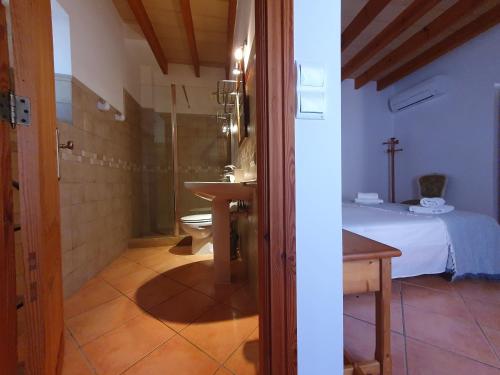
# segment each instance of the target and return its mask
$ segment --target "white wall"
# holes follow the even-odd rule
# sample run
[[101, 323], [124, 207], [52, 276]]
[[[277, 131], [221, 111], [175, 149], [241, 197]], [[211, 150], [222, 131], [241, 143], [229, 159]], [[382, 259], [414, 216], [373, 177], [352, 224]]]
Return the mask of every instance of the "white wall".
[[[180, 64], [169, 64], [169, 75], [164, 75], [159, 71], [154, 70], [146, 65], [141, 65], [141, 103], [144, 108], [152, 108], [157, 112], [171, 112], [171, 84], [176, 84], [177, 113], [203, 114], [216, 115], [217, 111], [221, 110], [221, 106], [217, 104], [215, 94], [217, 85], [217, 81], [225, 78], [225, 70], [222, 68], [200, 67], [200, 78], [195, 77], [192, 66]], [[185, 86], [188, 99], [187, 102], [182, 86]]]
[[495, 84], [500, 82], [500, 26], [498, 26], [404, 79], [395, 85], [395, 90], [399, 91], [439, 74], [447, 76], [451, 82], [451, 89], [447, 95], [433, 101], [395, 115], [395, 136], [401, 140], [404, 151], [398, 155], [398, 200], [408, 199], [416, 196], [415, 185], [415, 178], [420, 175], [435, 172], [445, 173], [450, 177], [446, 196], [447, 200], [458, 208], [482, 213], [497, 217], [498, 182], [496, 172], [498, 168], [497, 148], [498, 142], [497, 132], [499, 127], [495, 105]]
[[52, 12], [53, 41], [54, 55], [54, 69], [56, 74], [72, 75], [72, 72], [70, 29], [70, 21], [69, 16], [61, 5], [57, 1], [52, 0], [51, 4]]
[[[235, 28], [233, 40], [233, 50], [242, 46], [245, 41], [247, 41], [247, 46], [244, 52], [244, 63], [246, 67], [247, 65], [254, 41], [255, 33], [255, 0], [245, 0], [243, 1], [239, 0], [237, 6]], [[235, 61], [233, 56], [233, 65]]]
[[[118, 110], [122, 112], [124, 107], [123, 90], [126, 86], [127, 75], [129, 71], [127, 55], [125, 48], [123, 23], [120, 16], [111, 0], [58, 0], [70, 17], [72, 69], [73, 75]], [[140, 92], [130, 92], [137, 100], [140, 96]]]
[[328, 115], [326, 120], [296, 120], [296, 147], [295, 151], [296, 163], [296, 206], [297, 210], [296, 225], [297, 244], [298, 360], [299, 374], [341, 374], [343, 370], [342, 252], [341, 239], [341, 95], [340, 76], [340, 0], [315, 0], [313, 7], [310, 0], [294, 0], [294, 24], [295, 59], [300, 62], [309, 61], [325, 64], [329, 84], [327, 90]]
[[358, 90], [354, 90], [354, 81], [350, 79], [342, 82], [342, 191], [344, 199], [352, 200], [358, 192], [377, 192], [386, 201], [388, 197], [388, 162], [385, 147], [381, 144], [393, 135], [394, 129], [393, 116], [387, 105], [390, 89], [381, 93], [376, 91], [375, 83], [371, 83]]

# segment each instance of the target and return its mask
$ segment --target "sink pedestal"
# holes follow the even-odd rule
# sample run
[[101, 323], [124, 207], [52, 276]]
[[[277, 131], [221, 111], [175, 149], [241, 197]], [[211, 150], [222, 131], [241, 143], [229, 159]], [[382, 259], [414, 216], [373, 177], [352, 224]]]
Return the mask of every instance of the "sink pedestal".
[[230, 252], [230, 214], [229, 205], [232, 200], [248, 200], [252, 199], [253, 189], [243, 183], [217, 182], [184, 182], [185, 187], [199, 197], [208, 200], [212, 202], [212, 222], [215, 276], [215, 282], [219, 284], [226, 284], [231, 283]]
[[214, 253], [215, 282], [219, 284], [227, 284], [231, 283], [230, 252], [230, 217], [229, 206], [230, 200], [221, 199], [217, 199], [212, 200], [212, 221]]

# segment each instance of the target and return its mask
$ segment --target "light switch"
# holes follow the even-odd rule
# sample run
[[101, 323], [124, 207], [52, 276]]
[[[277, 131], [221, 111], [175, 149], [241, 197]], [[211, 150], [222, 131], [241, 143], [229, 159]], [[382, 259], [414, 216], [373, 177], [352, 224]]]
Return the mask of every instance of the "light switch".
[[326, 72], [324, 67], [319, 64], [311, 63], [302, 63], [297, 65], [297, 109], [296, 118], [313, 119], [321, 120], [325, 119], [326, 107], [327, 100], [326, 99]]
[[325, 108], [324, 107], [324, 92], [308, 91], [304, 91], [300, 93], [300, 113], [315, 113], [319, 114], [324, 112]]
[[314, 87], [319, 88], [324, 86], [324, 68], [320, 66], [316, 66], [312, 65], [307, 66], [301, 65], [300, 68], [300, 85], [303, 87]]

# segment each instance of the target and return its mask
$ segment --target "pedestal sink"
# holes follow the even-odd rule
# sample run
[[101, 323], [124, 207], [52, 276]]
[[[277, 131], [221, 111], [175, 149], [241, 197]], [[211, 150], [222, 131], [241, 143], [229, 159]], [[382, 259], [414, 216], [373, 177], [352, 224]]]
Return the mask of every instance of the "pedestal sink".
[[196, 195], [204, 199], [211, 201], [212, 207], [212, 220], [213, 234], [214, 256], [215, 278], [216, 283], [231, 283], [230, 258], [230, 220], [229, 203], [234, 200], [250, 200], [252, 196], [252, 187], [247, 186], [243, 183], [217, 182], [184, 182], [185, 187]]

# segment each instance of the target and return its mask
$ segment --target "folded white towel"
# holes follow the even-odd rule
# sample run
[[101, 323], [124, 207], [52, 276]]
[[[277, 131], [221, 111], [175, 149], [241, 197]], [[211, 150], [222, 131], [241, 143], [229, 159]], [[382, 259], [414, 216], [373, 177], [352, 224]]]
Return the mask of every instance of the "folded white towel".
[[366, 193], [358, 192], [357, 197], [357, 199], [379, 199], [379, 197], [378, 193]]
[[414, 206], [410, 206], [409, 209], [411, 212], [419, 214], [442, 214], [450, 212], [454, 210], [454, 206], [448, 205], [442, 205], [444, 206], [436, 207], [430, 207]]
[[383, 200], [381, 199], [369, 199], [355, 198], [355, 203], [362, 204], [379, 204], [383, 203]]
[[445, 205], [446, 203], [446, 201], [442, 198], [422, 198], [420, 201], [420, 205], [423, 207], [441, 207]]

